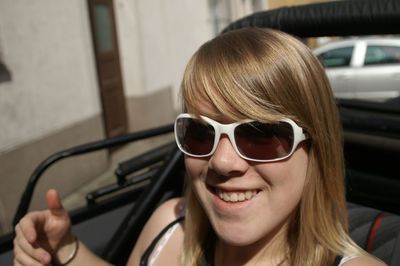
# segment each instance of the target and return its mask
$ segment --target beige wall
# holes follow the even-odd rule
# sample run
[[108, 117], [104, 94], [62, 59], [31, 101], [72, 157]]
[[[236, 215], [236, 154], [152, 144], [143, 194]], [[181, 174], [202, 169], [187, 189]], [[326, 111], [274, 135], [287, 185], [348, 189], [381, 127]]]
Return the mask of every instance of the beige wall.
[[158, 127], [164, 125], [169, 124], [173, 122], [176, 116], [176, 111], [173, 104], [173, 92], [171, 86], [157, 91], [153, 93], [140, 96], [132, 96], [127, 98], [127, 107], [128, 115], [130, 118], [129, 132], [130, 130], [131, 132], [153, 127]]
[[[212, 37], [213, 33], [211, 14], [207, 1], [167, 0], [134, 0], [116, 0], [115, 5], [120, 46], [120, 50], [125, 93], [128, 98], [137, 97], [146, 97], [166, 88], [170, 88], [170, 94], [164, 96], [172, 98], [164, 100], [173, 104], [173, 109], [179, 109], [180, 105], [177, 96], [184, 69], [190, 57], [200, 45]], [[161, 109], [160, 112], [171, 111], [171, 106], [166, 109]], [[136, 120], [135, 116], [129, 119]]]
[[[71, 126], [41, 139], [30, 143], [0, 156], [0, 233], [11, 230], [11, 221], [18, 203], [29, 177], [37, 165], [53, 153], [84, 143], [100, 139], [102, 138], [102, 122], [100, 116], [96, 116]], [[50, 188], [55, 188], [59, 190], [63, 196], [70, 194], [77, 188], [88, 182], [94, 177], [103, 172], [108, 166], [108, 160], [106, 151], [101, 151], [86, 155], [82, 155], [60, 161], [48, 169], [42, 177], [37, 186], [30, 209], [41, 209], [45, 207], [44, 200], [45, 191]]]
[[[50, 1], [46, 0], [28, 1], [0, 0], [0, 38], [1, 56], [13, 76], [10, 82], [0, 83], [0, 231], [9, 230], [11, 226], [11, 219], [22, 191], [30, 175], [37, 164], [54, 152], [82, 143], [104, 138], [102, 121], [100, 115], [100, 106], [87, 7], [86, 1], [77, 0], [65, 1]], [[106, 169], [108, 161], [105, 152], [92, 155], [87, 159], [78, 158], [59, 163], [48, 171], [38, 184], [32, 207], [35, 208], [44, 207], [43, 200], [44, 191], [51, 187], [58, 187], [64, 196]]]
[[94, 64], [93, 52], [86, 1], [77, 0], [65, 1], [50, 1], [46, 0], [28, 1], [0, 0], [0, 39], [3, 59], [12, 74], [12, 82], [0, 83], [0, 124], [2, 128], [0, 135], [0, 154], [7, 152], [57, 131], [78, 122], [99, 114], [100, 106]]
[[271, 9], [272, 9], [285, 6], [301, 5], [306, 4], [316, 3], [334, 1], [332, 0], [266, 0], [268, 3], [268, 8]]
[[[43, 137], [39, 140], [33, 141], [9, 152], [0, 155], [0, 235], [5, 232], [9, 232], [12, 228], [11, 223], [19, 200], [30, 176], [39, 163], [54, 153], [71, 147], [104, 138], [102, 116], [98, 115], [90, 118]], [[111, 167], [109, 157], [106, 151], [97, 152], [70, 158], [57, 162], [45, 172], [37, 185], [30, 210], [41, 209], [45, 208], [44, 195], [49, 188], [55, 188], [61, 192], [62, 197], [70, 196], [76, 190], [88, 183]], [[127, 97], [127, 112], [131, 118], [129, 131], [133, 132], [151, 127], [156, 127], [170, 123], [174, 120], [176, 112], [173, 107], [172, 87], [168, 87], [147, 95]], [[114, 168], [109, 170], [113, 172]]]
[[[28, 1], [0, 0], [0, 51], [2, 58], [11, 72], [12, 78], [11, 82], [0, 83], [0, 124], [2, 128], [0, 135], [0, 233], [11, 229], [11, 220], [18, 202], [29, 176], [38, 164], [54, 152], [83, 143], [104, 138], [103, 125], [88, 12], [87, 1], [77, 0], [62, 1], [42, 0]], [[176, 100], [184, 66], [200, 44], [211, 38], [212, 28], [207, 1], [167, 0], [115, 0], [114, 5], [116, 14], [124, 88], [126, 99], [130, 131], [171, 123], [180, 105]], [[44, 208], [44, 192], [51, 187], [56, 187], [61, 191], [63, 196], [73, 193], [76, 189], [97, 176], [109, 167], [110, 159], [104, 151], [59, 162], [49, 169], [38, 184], [32, 205], [33, 209]]]

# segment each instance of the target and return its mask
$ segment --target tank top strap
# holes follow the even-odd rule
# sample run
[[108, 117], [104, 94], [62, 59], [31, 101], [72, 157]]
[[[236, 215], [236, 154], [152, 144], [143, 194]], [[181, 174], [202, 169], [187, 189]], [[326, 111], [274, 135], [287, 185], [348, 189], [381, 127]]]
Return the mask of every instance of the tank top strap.
[[170, 223], [164, 228], [160, 232], [153, 240], [147, 248], [143, 254], [140, 261], [140, 265], [143, 266], [150, 266], [154, 263], [156, 259], [179, 224], [181, 222], [184, 220], [184, 216], [180, 216], [175, 220]]
[[356, 258], [360, 256], [356, 255], [346, 255], [348, 256], [343, 256], [338, 265], [339, 266], [341, 266], [346, 262]]

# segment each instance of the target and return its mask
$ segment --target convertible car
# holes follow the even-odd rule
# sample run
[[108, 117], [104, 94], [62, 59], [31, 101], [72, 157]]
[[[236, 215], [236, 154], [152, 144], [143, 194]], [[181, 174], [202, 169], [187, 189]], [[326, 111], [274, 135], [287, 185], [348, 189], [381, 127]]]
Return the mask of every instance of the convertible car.
[[[348, 99], [338, 99], [337, 103], [340, 113], [343, 127], [346, 164], [346, 183], [350, 229], [351, 236], [362, 248], [378, 257], [390, 265], [400, 265], [400, 176], [399, 172], [400, 154], [400, 100], [393, 97], [390, 101], [377, 103]], [[115, 265], [124, 265], [133, 246], [143, 226], [154, 209], [161, 203], [169, 198], [181, 195], [184, 172], [182, 154], [172, 143], [151, 150], [137, 157], [121, 162], [115, 172], [116, 179], [115, 184], [99, 189], [88, 194], [86, 206], [71, 212], [74, 233], [98, 254]], [[303, 39], [310, 37], [400, 34], [400, 1], [392, 0], [355, 0], [323, 3], [283, 8], [256, 13], [232, 23], [223, 31], [229, 31], [244, 27], [268, 27], [282, 30]], [[30, 178], [15, 214], [14, 224], [27, 212], [35, 186], [43, 172], [54, 163], [62, 159], [95, 151], [172, 132], [173, 128], [172, 124], [161, 127], [73, 147], [50, 156], [38, 166]], [[0, 265], [12, 265], [12, 245], [13, 233], [0, 237]]]

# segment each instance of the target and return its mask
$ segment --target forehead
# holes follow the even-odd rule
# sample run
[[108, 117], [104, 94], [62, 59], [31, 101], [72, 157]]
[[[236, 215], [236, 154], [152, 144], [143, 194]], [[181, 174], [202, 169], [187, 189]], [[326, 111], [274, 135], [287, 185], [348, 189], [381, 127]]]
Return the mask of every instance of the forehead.
[[226, 113], [218, 109], [215, 104], [209, 101], [205, 100], [199, 100], [195, 107], [189, 108], [186, 109], [186, 112], [190, 113], [196, 116], [201, 116], [199, 115], [205, 116], [220, 123], [224, 124], [228, 124], [241, 121], [247, 120], [263, 122], [267, 123], [276, 122], [282, 120], [283, 118], [287, 118], [287, 116], [280, 115], [276, 115], [272, 114], [267, 111], [264, 111], [262, 116], [258, 117], [252, 117], [251, 115], [247, 115], [242, 113], [237, 109], [232, 108], [233, 113]]
[[217, 108], [214, 104], [209, 101], [203, 100], [199, 100], [197, 103], [196, 107], [190, 108], [193, 110], [187, 110], [188, 112], [193, 114], [196, 115], [200, 115], [208, 117], [216, 121], [218, 121], [222, 123], [229, 123], [234, 122], [238, 120], [243, 120], [237, 118], [231, 117], [217, 109]]

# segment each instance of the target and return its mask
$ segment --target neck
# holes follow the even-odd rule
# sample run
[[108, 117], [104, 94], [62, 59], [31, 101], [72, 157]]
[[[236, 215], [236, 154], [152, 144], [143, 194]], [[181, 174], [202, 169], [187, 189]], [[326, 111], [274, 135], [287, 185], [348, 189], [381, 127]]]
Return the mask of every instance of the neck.
[[254, 243], [244, 246], [237, 246], [231, 245], [218, 238], [216, 242], [214, 263], [218, 266], [221, 265], [263, 265], [278, 266], [284, 265], [287, 260], [287, 224], [281, 226], [274, 231]]

